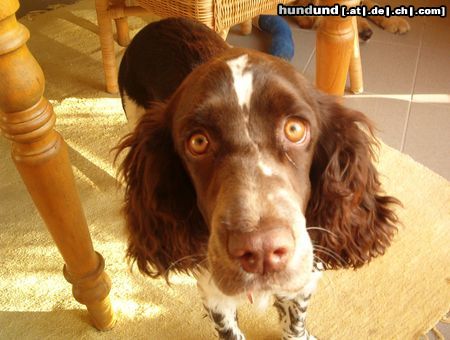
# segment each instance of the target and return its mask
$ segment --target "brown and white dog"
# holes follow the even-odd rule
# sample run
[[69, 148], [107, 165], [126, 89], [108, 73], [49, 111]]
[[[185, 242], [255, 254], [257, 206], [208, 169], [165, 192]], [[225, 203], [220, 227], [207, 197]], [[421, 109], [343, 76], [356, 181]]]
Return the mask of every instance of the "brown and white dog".
[[[410, 30], [410, 26], [407, 20], [401, 17], [395, 16], [390, 17], [380, 16], [368, 16], [368, 19], [381, 28], [391, 33], [404, 34]], [[321, 16], [296, 16], [295, 19], [301, 28], [309, 29], [313, 28], [317, 28], [321, 20]], [[371, 28], [367, 19], [362, 17], [357, 17], [357, 21], [359, 36], [361, 40], [366, 41], [370, 39], [373, 33]], [[309, 4], [318, 5], [320, 0], [298, 0], [293, 5], [306, 6]], [[361, 0], [361, 5], [365, 5], [369, 10], [376, 6], [381, 6], [374, 1], [370, 0]]]
[[135, 261], [140, 271], [152, 277], [168, 277], [173, 272], [191, 273], [196, 277], [203, 303], [221, 339], [245, 339], [237, 324], [236, 307], [246, 299], [265, 302], [272, 298], [280, 316], [283, 339], [312, 339], [305, 327], [306, 308], [320, 274], [319, 265], [326, 269], [357, 268], [384, 252], [395, 232], [397, 218], [391, 206], [399, 201], [382, 193], [377, 171], [372, 162], [374, 141], [370, 122], [363, 114], [343, 107], [335, 99], [316, 90], [287, 62], [254, 50], [228, 47], [217, 34], [201, 24], [184, 19], [167, 19], [146, 27], [133, 39], [122, 61], [119, 82], [126, 112], [140, 106], [143, 112], [133, 132], [126, 136], [118, 147], [119, 152], [127, 151], [120, 170], [126, 185], [124, 210], [128, 235], [128, 257]]

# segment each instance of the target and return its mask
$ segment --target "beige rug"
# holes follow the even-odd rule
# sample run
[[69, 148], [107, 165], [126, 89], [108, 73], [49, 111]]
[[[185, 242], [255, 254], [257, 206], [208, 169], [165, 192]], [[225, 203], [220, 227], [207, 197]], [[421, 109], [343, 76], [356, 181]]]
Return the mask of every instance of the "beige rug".
[[[115, 172], [109, 151], [126, 129], [119, 99], [103, 92], [103, 79], [93, 1], [82, 2], [22, 21], [31, 29], [32, 37], [29, 47], [42, 65], [47, 78], [46, 96], [53, 102], [58, 117], [57, 128], [67, 141], [78, 186], [96, 249], [104, 255], [113, 284], [111, 296], [118, 318], [117, 326], [111, 332], [99, 333], [91, 327], [84, 307], [75, 302], [71, 295], [71, 288], [62, 275], [62, 260], [35, 209], [9, 157], [9, 145], [4, 138], [0, 142], [0, 339], [214, 339], [214, 332], [208, 320], [204, 318], [193, 279], [183, 276], [175, 277], [171, 289], [163, 281], [147, 279], [129, 271], [124, 260], [123, 222], [119, 212], [122, 194], [115, 184]], [[321, 339], [414, 339], [434, 326], [450, 307], [450, 183], [406, 156], [384, 145], [381, 150], [379, 165], [386, 191], [402, 200], [406, 209], [397, 211], [404, 225], [386, 255], [358, 271], [327, 272], [312, 300], [308, 321], [311, 332]], [[241, 311], [241, 325], [249, 339], [278, 339], [275, 310], [257, 315], [249, 305]], [[144, 21], [134, 20], [131, 26], [136, 30]]]

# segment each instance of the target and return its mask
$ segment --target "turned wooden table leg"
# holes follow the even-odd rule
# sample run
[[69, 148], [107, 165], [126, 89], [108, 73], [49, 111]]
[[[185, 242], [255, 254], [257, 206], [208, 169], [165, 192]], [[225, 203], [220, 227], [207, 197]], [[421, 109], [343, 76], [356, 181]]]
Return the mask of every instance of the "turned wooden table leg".
[[[316, 86], [321, 90], [328, 93], [336, 95], [343, 95], [344, 93], [347, 76], [354, 43], [354, 33], [352, 23], [352, 17], [326, 16], [322, 20], [320, 27], [318, 28], [316, 42]], [[332, 0], [324, 0], [319, 3], [326, 6], [332, 6], [336, 3], [350, 7], [359, 4], [359, 0], [338, 1]]]
[[112, 20], [108, 14], [109, 0], [95, 0], [95, 6], [97, 14], [97, 19], [99, 30], [100, 41], [106, 85], [106, 91], [113, 94], [118, 93], [117, 74], [117, 70], [114, 47], [113, 29]]
[[93, 248], [86, 221], [77, 192], [65, 142], [54, 129], [55, 117], [52, 107], [43, 96], [44, 86], [44, 77], [42, 71], [25, 44], [29, 37], [29, 32], [24, 26], [17, 22], [14, 14], [19, 7], [18, 0], [2, 0], [0, 7], [0, 127], [5, 137], [11, 141], [13, 160], [36, 206], [66, 263], [64, 270], [65, 277], [73, 284], [73, 293], [76, 300], [86, 305], [95, 326], [101, 330], [110, 329], [116, 321], [109, 301], [110, 279], [104, 271], [104, 260]]
[[350, 61], [349, 69], [350, 85], [350, 91], [356, 94], [362, 93], [364, 91], [363, 86], [363, 80], [361, 59], [360, 54], [359, 39], [358, 32], [357, 21], [356, 17], [352, 17], [352, 25], [354, 33], [354, 38], [352, 55]]

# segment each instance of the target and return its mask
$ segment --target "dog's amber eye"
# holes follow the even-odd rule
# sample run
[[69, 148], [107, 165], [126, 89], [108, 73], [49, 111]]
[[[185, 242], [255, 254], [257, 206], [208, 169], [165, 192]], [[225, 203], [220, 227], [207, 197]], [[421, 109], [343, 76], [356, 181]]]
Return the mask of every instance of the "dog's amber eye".
[[306, 140], [308, 133], [308, 127], [307, 123], [303, 120], [297, 117], [291, 117], [286, 120], [286, 122], [284, 128], [284, 132], [287, 139], [293, 143], [297, 143], [298, 144], [302, 143]]
[[207, 136], [201, 133], [196, 133], [191, 136], [188, 141], [187, 147], [190, 152], [195, 155], [200, 155], [204, 154], [208, 150], [209, 144], [209, 142]]

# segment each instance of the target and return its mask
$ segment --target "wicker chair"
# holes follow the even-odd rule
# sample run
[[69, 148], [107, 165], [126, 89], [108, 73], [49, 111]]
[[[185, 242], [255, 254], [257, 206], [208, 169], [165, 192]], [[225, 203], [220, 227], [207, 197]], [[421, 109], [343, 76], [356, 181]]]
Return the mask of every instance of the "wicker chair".
[[[114, 43], [112, 21], [116, 22], [117, 39], [118, 45], [127, 46], [130, 42], [127, 19], [128, 16], [143, 16], [152, 13], [161, 17], [179, 16], [192, 18], [202, 22], [216, 31], [225, 39], [231, 26], [242, 23], [241, 30], [245, 35], [251, 32], [251, 18], [261, 14], [275, 14], [277, 4], [290, 4], [294, 0], [95, 0], [96, 7], [107, 92], [114, 93], [118, 92], [116, 63], [114, 51]], [[316, 86], [324, 92], [341, 96], [344, 92], [347, 76], [350, 75], [350, 90], [354, 93], [359, 93], [363, 91], [362, 73], [357, 30], [355, 17], [338, 17], [328, 16], [322, 18], [322, 23], [318, 30], [316, 46]], [[321, 5], [331, 6], [337, 3], [351, 7], [358, 5], [361, 0], [320, 0]], [[126, 5], [125, 1], [133, 1], [133, 5]]]
[[116, 21], [117, 41], [120, 46], [127, 46], [130, 40], [128, 32], [127, 16], [144, 16], [150, 12], [160, 17], [186, 17], [195, 19], [205, 24], [215, 30], [225, 39], [231, 26], [242, 23], [242, 31], [248, 34], [251, 30], [251, 18], [264, 13], [275, 13], [277, 4], [281, 3], [285, 4], [293, 1], [291, 0], [178, 0], [134, 0], [135, 6], [127, 6], [124, 0], [96, 0], [96, 7], [105, 76], [106, 80], [106, 90], [111, 93], [118, 93], [117, 78], [117, 71], [114, 50], [112, 19]]

